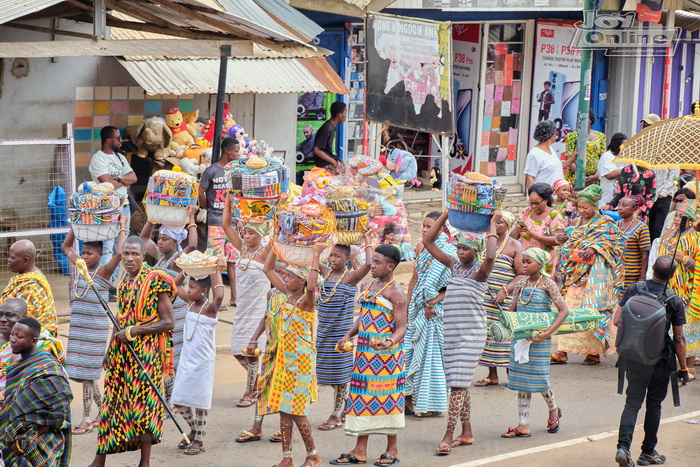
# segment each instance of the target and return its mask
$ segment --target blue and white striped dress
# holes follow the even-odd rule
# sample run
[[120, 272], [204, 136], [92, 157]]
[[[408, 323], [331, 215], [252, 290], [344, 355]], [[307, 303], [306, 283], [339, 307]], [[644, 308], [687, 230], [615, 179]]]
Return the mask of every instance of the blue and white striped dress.
[[[98, 380], [101, 376], [107, 341], [109, 337], [110, 321], [94, 291], [88, 286], [84, 277], [78, 276], [74, 289], [78, 296], [72, 295], [71, 300], [71, 315], [65, 367], [70, 379], [80, 382]], [[96, 275], [94, 279], [95, 287], [106, 303], [108, 299], [108, 290], [111, 283]]]
[[[425, 248], [417, 258], [416, 271], [418, 278], [410, 298], [407, 331], [404, 340], [404, 348], [406, 363], [406, 396], [412, 396], [413, 410], [417, 413], [447, 410], [447, 388], [443, 358], [444, 341], [443, 314], [443, 305], [442, 301], [435, 304], [435, 316], [430, 319], [425, 318], [426, 303], [437, 296], [452, 275], [448, 267], [434, 259]], [[451, 257], [456, 255], [456, 248], [447, 242], [447, 236], [441, 233], [435, 244]]]
[[339, 353], [335, 350], [337, 342], [348, 332], [353, 325], [355, 299], [357, 292], [357, 287], [352, 285], [340, 283], [328, 302], [324, 303], [323, 300], [327, 300], [337, 282], [325, 281], [319, 288], [319, 299], [317, 304], [318, 318], [316, 345], [316, 367], [318, 384], [327, 385], [340, 385], [349, 383], [353, 365], [353, 352], [347, 352]]

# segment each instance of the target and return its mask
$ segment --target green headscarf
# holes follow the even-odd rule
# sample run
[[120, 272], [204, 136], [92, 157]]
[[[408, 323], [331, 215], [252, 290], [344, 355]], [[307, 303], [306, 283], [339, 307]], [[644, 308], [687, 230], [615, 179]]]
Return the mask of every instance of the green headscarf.
[[545, 277], [550, 277], [550, 273], [547, 272], [547, 267], [551, 258], [550, 254], [541, 249], [537, 247], [530, 247], [522, 253], [536, 261], [540, 264], [540, 273]]
[[679, 209], [682, 215], [688, 217], [691, 221], [695, 221], [697, 218], [697, 214], [695, 208], [695, 200], [687, 199], [681, 205]]
[[600, 186], [593, 184], [595, 185], [590, 185], [578, 193], [578, 199], [582, 200], [592, 205], [592, 206], [597, 207], [602, 196], [602, 190]]
[[481, 252], [484, 249], [483, 240], [467, 232], [457, 230], [457, 231], [452, 237], [453, 243], [456, 245], [461, 244], [473, 249], [476, 250], [477, 254]]
[[268, 235], [270, 231], [270, 222], [265, 222], [261, 223], [255, 222], [248, 222], [243, 224], [243, 228], [249, 228], [262, 237]]

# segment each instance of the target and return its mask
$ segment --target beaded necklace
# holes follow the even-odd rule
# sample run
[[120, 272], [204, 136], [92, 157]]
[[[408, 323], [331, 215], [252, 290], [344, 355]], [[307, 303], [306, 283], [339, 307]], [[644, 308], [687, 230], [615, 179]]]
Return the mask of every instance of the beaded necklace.
[[386, 284], [377, 292], [372, 296], [370, 290], [372, 286], [378, 279], [374, 279], [367, 288], [362, 294], [361, 298], [365, 301], [369, 302], [377, 298], [389, 285], [393, 284], [395, 279], [393, 279]]
[[324, 287], [325, 283], [330, 277], [332, 273], [332, 270], [329, 271], [326, 277], [322, 279], [321, 287], [319, 289], [319, 295], [318, 301], [322, 303], [327, 303], [331, 300], [335, 293], [339, 285], [349, 272], [349, 268], [346, 267], [345, 270], [340, 278], [335, 284], [325, 299], [325, 291]]
[[[183, 330], [183, 334], [187, 341], [191, 341], [193, 338], [197, 328], [203, 309], [205, 309], [209, 301], [207, 298], [200, 308], [197, 314], [197, 319], [196, 319], [194, 328], [189, 338], [187, 335], [187, 318], [185, 321]], [[193, 302], [188, 305], [188, 312], [190, 312], [195, 302]]]
[[[73, 287], [74, 291], [74, 297], [79, 299], [84, 297], [88, 293], [91, 288], [87, 282], [84, 290], [79, 294], [78, 292], [78, 288], [80, 276], [75, 280]], [[95, 278], [100, 267], [99, 268], [99, 264], [95, 269], [90, 275], [91, 282]]]
[[462, 264], [460, 261], [459, 263], [456, 267], [454, 271], [454, 277], [468, 278], [471, 274], [481, 263], [478, 261], [474, 261], [474, 263], [470, 269], [464, 274], [460, 273], [460, 272], [462, 268]]
[[[262, 245], [251, 255], [249, 255], [250, 250], [246, 247], [242, 255], [241, 261], [238, 262], [238, 268], [243, 271], [246, 271], [249, 267], [251, 263], [257, 255], [264, 248]], [[243, 259], [248, 259], [248, 263], [243, 264]]]
[[[534, 295], [536, 289], [539, 288], [540, 281], [541, 281], [543, 276], [540, 276], [540, 277], [533, 286], [530, 284], [529, 279], [523, 288], [519, 296], [519, 304], [524, 306], [528, 305], [531, 301]], [[530, 285], [531, 285], [532, 289], [532, 290], [527, 298], [527, 301], [523, 300], [523, 293], [525, 290], [525, 286]]]
[[[289, 303], [291, 298], [292, 298], [291, 294], [287, 296], [283, 305], [281, 308], [284, 309], [286, 308], [289, 312], [285, 315], [283, 313], [283, 317], [286, 321], [286, 318], [290, 315], [294, 308], [298, 308], [299, 302], [303, 299], [304, 295], [304, 294], [303, 290], [301, 294], [294, 304]], [[290, 304], [290, 307], [285, 306]]]
[[176, 255], [174, 254], [167, 258], [167, 262], [165, 257], [161, 257], [157, 262], [154, 267], [156, 269], [160, 269], [164, 270], [168, 269], [168, 268]]

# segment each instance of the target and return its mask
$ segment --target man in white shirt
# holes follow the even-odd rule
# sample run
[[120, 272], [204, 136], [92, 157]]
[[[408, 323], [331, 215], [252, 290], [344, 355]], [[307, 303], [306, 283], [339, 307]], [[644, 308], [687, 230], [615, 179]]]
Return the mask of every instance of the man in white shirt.
[[676, 182], [680, 176], [680, 169], [659, 170], [654, 170], [657, 184], [657, 197], [652, 207], [649, 212], [649, 228], [651, 240], [660, 237], [663, 230], [664, 223], [669, 211], [673, 196], [677, 189]]
[[[138, 180], [136, 175], [123, 155], [117, 152], [121, 148], [122, 140], [118, 127], [106, 126], [100, 132], [102, 144], [102, 149], [93, 155], [89, 166], [89, 170], [93, 181], [97, 183], [109, 182], [113, 185], [116, 191], [127, 199], [123, 209], [123, 215], [130, 219], [130, 212], [127, 195], [129, 187]], [[106, 264], [112, 258], [116, 248], [116, 240], [103, 241], [103, 255], [100, 264]]]
[[615, 133], [611, 138], [606, 151], [601, 156], [598, 163], [598, 175], [599, 181], [602, 191], [602, 196], [599, 202], [599, 209], [609, 205], [615, 194], [615, 186], [622, 170], [626, 164], [617, 164], [612, 162], [619, 154], [621, 145], [627, 141], [627, 136], [622, 133]]

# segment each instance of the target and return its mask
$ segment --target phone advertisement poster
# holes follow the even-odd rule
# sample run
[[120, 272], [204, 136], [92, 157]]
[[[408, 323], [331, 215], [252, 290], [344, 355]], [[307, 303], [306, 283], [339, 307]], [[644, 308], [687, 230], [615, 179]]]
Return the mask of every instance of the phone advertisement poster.
[[[576, 130], [576, 122], [580, 84], [580, 69], [581, 51], [571, 45], [576, 31], [574, 21], [561, 21], [545, 20], [537, 22], [535, 57], [532, 85], [532, 106], [530, 128], [531, 135], [539, 121], [548, 120], [554, 122], [557, 128], [557, 138], [552, 147], [559, 156], [565, 152], [565, 140], [568, 133]], [[531, 138], [531, 146], [537, 145], [536, 141]]]

